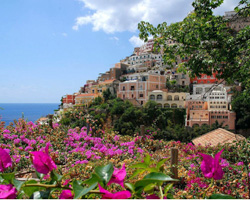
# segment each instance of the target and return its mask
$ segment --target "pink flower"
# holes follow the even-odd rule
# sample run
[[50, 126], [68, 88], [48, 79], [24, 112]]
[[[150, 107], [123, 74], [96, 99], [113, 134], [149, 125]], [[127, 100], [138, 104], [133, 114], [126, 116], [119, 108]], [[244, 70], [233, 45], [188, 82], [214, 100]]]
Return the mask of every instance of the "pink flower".
[[237, 165], [237, 166], [241, 166], [245, 164], [241, 161], [242, 162], [238, 162]]
[[2, 172], [7, 168], [12, 166], [12, 161], [10, 156], [4, 149], [0, 148], [0, 172]]
[[5, 133], [12, 133], [7, 129], [6, 129], [2, 132]]
[[73, 199], [74, 197], [71, 191], [72, 190], [63, 190], [59, 197], [59, 199]]
[[221, 162], [220, 163], [222, 167], [228, 167], [229, 166], [229, 162], [225, 159], [221, 159]]
[[10, 184], [6, 185], [0, 185], [0, 199], [15, 199], [17, 196], [17, 192], [16, 188], [12, 187], [14, 186]]
[[31, 155], [32, 153], [32, 158], [34, 166], [37, 172], [45, 174], [47, 174], [54, 169], [58, 168], [57, 167], [56, 165], [50, 156], [49, 156], [47, 147], [46, 145], [45, 151], [47, 152], [45, 153], [41, 151], [30, 152]]
[[114, 167], [114, 171], [112, 176], [108, 184], [106, 185], [110, 185], [112, 183], [116, 183], [120, 185], [124, 188], [124, 180], [126, 176], [126, 172], [125, 165], [124, 163], [121, 169], [118, 169]]
[[103, 188], [102, 188], [100, 184], [98, 184], [100, 192], [102, 193], [102, 198], [105, 199], [127, 199], [131, 197], [131, 193], [128, 191], [122, 191], [114, 193], [112, 193], [108, 191]]
[[70, 179], [66, 179], [64, 183], [63, 184], [63, 185], [67, 185], [70, 181]]
[[214, 178], [215, 180], [219, 180], [223, 178], [224, 171], [223, 173], [222, 167], [219, 162], [220, 162], [220, 155], [222, 154], [223, 150], [223, 149], [218, 153], [216, 154], [214, 158], [212, 156], [200, 153], [200, 154], [203, 158], [203, 160], [201, 164], [201, 170], [206, 178]]
[[190, 163], [190, 168], [195, 168], [196, 167], [194, 163], [192, 163], [191, 165]]

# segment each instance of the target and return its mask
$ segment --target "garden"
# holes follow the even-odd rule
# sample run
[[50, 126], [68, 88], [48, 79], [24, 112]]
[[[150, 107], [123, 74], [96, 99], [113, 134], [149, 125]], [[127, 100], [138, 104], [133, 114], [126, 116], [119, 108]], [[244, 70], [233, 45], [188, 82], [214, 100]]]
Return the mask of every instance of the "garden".
[[[3, 122], [0, 128], [0, 198], [5, 199], [25, 198], [46, 199], [64, 199], [81, 198], [90, 199], [94, 198], [115, 199], [161, 199], [165, 198], [172, 199], [179, 199], [186, 198], [190, 199], [203, 198], [221, 199], [240, 198], [249, 198], [249, 146], [248, 141], [237, 142], [232, 145], [227, 145], [214, 147], [208, 146], [204, 147], [178, 141], [166, 141], [154, 139], [155, 132], [145, 129], [145, 137], [135, 132], [134, 136], [120, 135], [114, 131], [103, 130], [93, 125], [95, 121], [88, 121], [91, 125], [88, 131], [86, 126], [81, 128], [77, 127], [73, 128], [56, 123], [52, 126], [35, 124], [21, 119], [5, 127]], [[171, 155], [172, 149], [178, 149], [178, 164], [173, 165]], [[173, 168], [178, 168], [178, 177], [174, 173]]]

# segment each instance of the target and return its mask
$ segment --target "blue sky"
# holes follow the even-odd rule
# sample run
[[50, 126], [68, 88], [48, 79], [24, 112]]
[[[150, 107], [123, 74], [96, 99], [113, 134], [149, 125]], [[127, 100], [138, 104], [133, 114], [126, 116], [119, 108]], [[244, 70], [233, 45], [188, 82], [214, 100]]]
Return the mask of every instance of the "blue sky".
[[[190, 0], [83, 0], [1, 0], [0, 5], [0, 68], [1, 72], [0, 81], [0, 103], [59, 103], [62, 95], [75, 93], [89, 79], [96, 79], [99, 73], [106, 71], [121, 59], [130, 55], [133, 51], [134, 46], [140, 45], [141, 41], [138, 38], [137, 24], [142, 20], [148, 21], [156, 25], [164, 21], [173, 22], [182, 20], [192, 8]], [[236, 4], [237, 0], [227, 0], [221, 8], [217, 10], [217, 14], [223, 14], [224, 11], [233, 9]]]

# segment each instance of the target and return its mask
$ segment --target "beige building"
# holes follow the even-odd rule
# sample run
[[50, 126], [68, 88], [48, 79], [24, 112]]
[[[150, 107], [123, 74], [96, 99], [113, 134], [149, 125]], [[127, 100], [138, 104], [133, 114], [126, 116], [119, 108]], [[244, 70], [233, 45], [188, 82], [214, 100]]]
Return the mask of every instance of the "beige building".
[[173, 93], [165, 91], [159, 90], [155, 90], [153, 91], [148, 93], [148, 100], [155, 101], [156, 101], [159, 107], [172, 108], [184, 108], [185, 106], [185, 102], [186, 96], [190, 93]]
[[82, 93], [84, 94], [80, 94], [75, 97], [75, 104], [78, 105], [83, 105], [88, 106], [93, 100], [95, 98], [99, 96], [98, 94], [92, 94]]
[[107, 80], [97, 83], [99, 84], [92, 85], [92, 87], [90, 89], [90, 93], [95, 94], [102, 95], [102, 92], [108, 89], [110, 90], [111, 94], [115, 95], [118, 89], [119, 83], [120, 81], [113, 79], [111, 80]]
[[162, 75], [146, 73], [142, 75], [138, 74], [139, 75], [133, 79], [135, 80], [130, 80], [123, 82], [119, 83], [119, 88], [116, 96], [124, 100], [133, 100], [133, 102], [137, 102], [137, 104], [142, 105], [144, 105], [148, 99], [148, 92], [155, 90], [161, 89], [165, 89], [166, 87], [166, 77]]

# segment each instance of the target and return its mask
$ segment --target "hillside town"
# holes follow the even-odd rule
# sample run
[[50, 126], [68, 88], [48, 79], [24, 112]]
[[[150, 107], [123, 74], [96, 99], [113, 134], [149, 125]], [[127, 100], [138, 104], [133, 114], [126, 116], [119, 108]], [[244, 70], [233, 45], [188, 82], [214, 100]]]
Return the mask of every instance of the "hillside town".
[[[235, 130], [236, 113], [232, 111], [231, 100], [232, 102], [233, 89], [240, 90], [240, 84], [229, 85], [224, 80], [216, 78], [217, 72], [212, 73], [212, 75], [202, 74], [198, 77], [190, 77], [188, 73], [183, 73], [178, 71], [179, 64], [188, 61], [188, 57], [179, 58], [174, 68], [164, 63], [162, 53], [154, 50], [154, 39], [149, 39], [146, 43], [139, 47], [135, 47], [133, 53], [120, 61], [107, 71], [99, 75], [96, 80], [87, 80], [85, 85], [81, 87], [79, 91], [72, 94], [66, 94], [62, 99], [62, 104], [61, 109], [71, 108], [74, 106], [88, 107], [94, 98], [101, 96], [105, 90], [109, 90], [112, 95], [116, 95], [117, 97], [130, 102], [135, 106], [140, 107], [144, 105], [149, 101], [155, 101], [159, 107], [170, 108], [186, 108], [185, 125], [188, 127], [201, 126], [205, 124], [211, 126], [214, 122], [222, 123], [231, 130]], [[237, 31], [249, 24], [249, 22], [242, 21], [238, 19], [234, 20], [235, 11], [225, 12], [225, 18], [230, 20], [229, 26]], [[167, 45], [174, 45], [177, 41], [169, 40]]]

